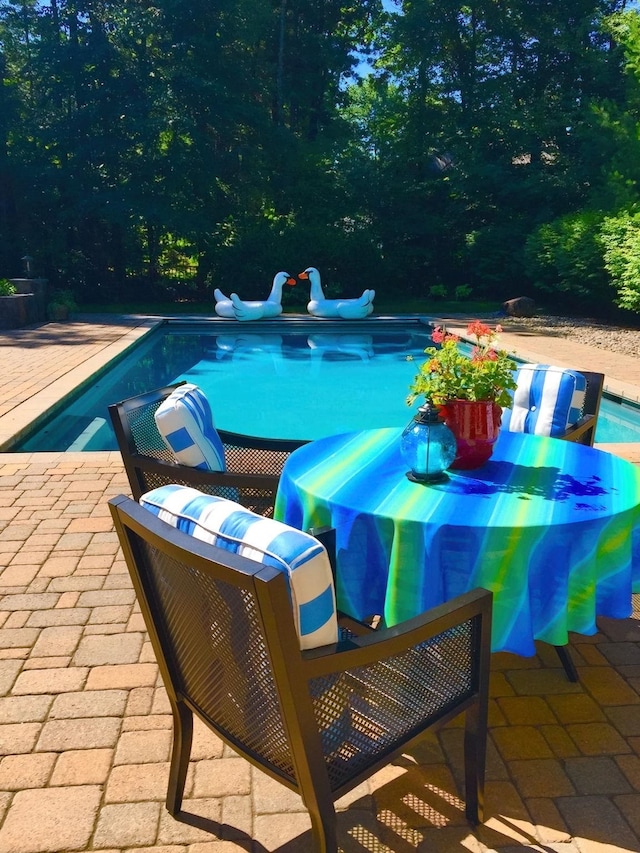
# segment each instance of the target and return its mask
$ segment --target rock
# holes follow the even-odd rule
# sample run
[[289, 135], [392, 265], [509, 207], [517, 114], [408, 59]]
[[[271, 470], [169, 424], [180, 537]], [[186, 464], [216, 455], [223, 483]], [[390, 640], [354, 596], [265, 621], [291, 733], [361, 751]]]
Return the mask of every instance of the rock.
[[535, 304], [534, 300], [528, 297], [519, 297], [505, 301], [502, 306], [503, 311], [507, 316], [518, 317], [532, 317], [535, 313]]

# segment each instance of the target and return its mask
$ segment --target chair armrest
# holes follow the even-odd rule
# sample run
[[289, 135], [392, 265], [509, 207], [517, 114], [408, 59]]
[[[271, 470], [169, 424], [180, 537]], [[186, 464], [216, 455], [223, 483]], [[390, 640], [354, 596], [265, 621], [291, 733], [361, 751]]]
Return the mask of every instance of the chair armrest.
[[596, 426], [596, 416], [588, 414], [582, 417], [573, 425], [569, 427], [566, 431], [560, 438], [564, 440], [586, 444], [593, 444], [593, 440]]
[[337, 645], [342, 648], [344, 643], [344, 648], [352, 648], [351, 640], [353, 636], [358, 636], [375, 632], [376, 628], [372, 625], [361, 621], [341, 611], [337, 611], [339, 629], [343, 638]]
[[370, 631], [337, 644], [306, 651], [302, 653], [305, 668], [308, 667], [307, 677], [314, 677], [347, 671], [357, 667], [365, 667], [407, 652], [458, 625], [476, 620], [481, 636], [479, 640], [480, 645], [489, 655], [493, 592], [478, 588], [455, 598], [393, 627]]

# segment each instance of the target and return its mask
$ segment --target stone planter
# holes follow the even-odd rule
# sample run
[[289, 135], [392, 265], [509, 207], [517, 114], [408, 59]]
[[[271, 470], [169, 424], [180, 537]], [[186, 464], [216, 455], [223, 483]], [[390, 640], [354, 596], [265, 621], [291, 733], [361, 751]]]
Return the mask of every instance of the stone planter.
[[47, 279], [10, 279], [11, 283], [15, 285], [17, 293], [10, 296], [0, 296], [0, 330], [14, 329], [46, 321], [46, 293]]
[[23, 279], [15, 278], [10, 280], [16, 287], [18, 294], [33, 294], [35, 298], [34, 301], [35, 319], [30, 322], [44, 322], [46, 318], [47, 290], [48, 280], [44, 278]]
[[7, 296], [0, 296], [0, 330], [5, 330], [19, 328], [29, 325], [36, 322], [35, 298], [33, 293], [19, 294]]

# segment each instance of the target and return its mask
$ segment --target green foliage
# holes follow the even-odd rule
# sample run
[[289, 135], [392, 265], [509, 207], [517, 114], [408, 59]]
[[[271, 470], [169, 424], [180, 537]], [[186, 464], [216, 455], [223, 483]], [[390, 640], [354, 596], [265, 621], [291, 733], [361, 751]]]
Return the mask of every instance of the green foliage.
[[72, 291], [68, 290], [55, 290], [51, 296], [48, 307], [57, 306], [61, 306], [66, 308], [70, 311], [78, 311], [78, 306], [75, 297]]
[[442, 300], [446, 299], [448, 295], [446, 287], [441, 284], [430, 286], [428, 293], [430, 298], [436, 300]]
[[[478, 296], [496, 300], [512, 295], [513, 281], [523, 282], [523, 250], [529, 234], [527, 268], [545, 293], [610, 300], [615, 296], [589, 223], [590, 208], [614, 213], [637, 203], [640, 180], [640, 17], [637, 10], [607, 18], [621, 0], [569, 0], [554, 4], [518, 0], [461, 6], [449, 0], [402, 3], [286, 0], [193, 0], [187, 15], [180, 0], [36, 3], [0, 3], [0, 261], [4, 269], [17, 269], [27, 246], [54, 287], [71, 288], [83, 302], [118, 302], [128, 297], [210, 302], [212, 286], [231, 284], [249, 298], [268, 285], [275, 270], [319, 266], [331, 292], [351, 295], [372, 286], [385, 301], [424, 300], [431, 286], [434, 298]], [[376, 49], [374, 72], [358, 79], [355, 57]], [[577, 217], [573, 227], [557, 225], [566, 215]], [[306, 298], [301, 291], [287, 297], [301, 306]]]
[[605, 266], [617, 291], [616, 305], [624, 309], [640, 312], [640, 212], [623, 211], [616, 216], [609, 216], [604, 219], [601, 231], [601, 238], [604, 249], [604, 258]]
[[585, 300], [593, 304], [603, 299], [610, 301], [614, 295], [604, 261], [600, 234], [604, 216], [601, 212], [588, 210], [566, 215], [538, 227], [527, 240], [525, 252], [527, 272], [540, 291], [562, 296], [570, 303]]
[[5, 278], [0, 278], [0, 296], [7, 296], [16, 295], [17, 289], [12, 282]]
[[514, 296], [514, 282], [518, 282], [518, 288], [523, 278], [523, 247], [533, 225], [531, 217], [515, 215], [511, 218], [505, 218], [483, 224], [473, 232], [465, 235], [464, 262], [468, 271], [466, 279], [477, 293], [501, 301]]
[[454, 297], [456, 302], [460, 302], [468, 300], [472, 292], [472, 288], [468, 285], [460, 285], [455, 288], [455, 292]]

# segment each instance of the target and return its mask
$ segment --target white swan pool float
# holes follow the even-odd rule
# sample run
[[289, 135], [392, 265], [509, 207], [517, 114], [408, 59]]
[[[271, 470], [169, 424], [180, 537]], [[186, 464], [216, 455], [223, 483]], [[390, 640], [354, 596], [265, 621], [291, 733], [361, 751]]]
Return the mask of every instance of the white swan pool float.
[[222, 291], [216, 288], [214, 291], [214, 297], [216, 301], [215, 306], [215, 311], [219, 316], [227, 318], [233, 318], [235, 317], [233, 309], [233, 305], [229, 297], [225, 296]]
[[371, 289], [366, 289], [359, 298], [349, 299], [326, 299], [322, 290], [320, 272], [314, 267], [309, 267], [299, 274], [299, 278], [310, 282], [310, 300], [307, 306], [308, 313], [316, 317], [352, 319], [358, 319], [365, 318], [373, 312], [373, 300], [375, 296], [375, 291]]
[[216, 301], [215, 310], [218, 315], [225, 318], [234, 318], [241, 321], [255, 320], [270, 317], [276, 317], [282, 313], [281, 299], [283, 286], [287, 284], [294, 287], [296, 280], [284, 271], [279, 271], [274, 277], [270, 294], [265, 301], [243, 301], [234, 292], [228, 298], [218, 289], [214, 289], [214, 297]]

